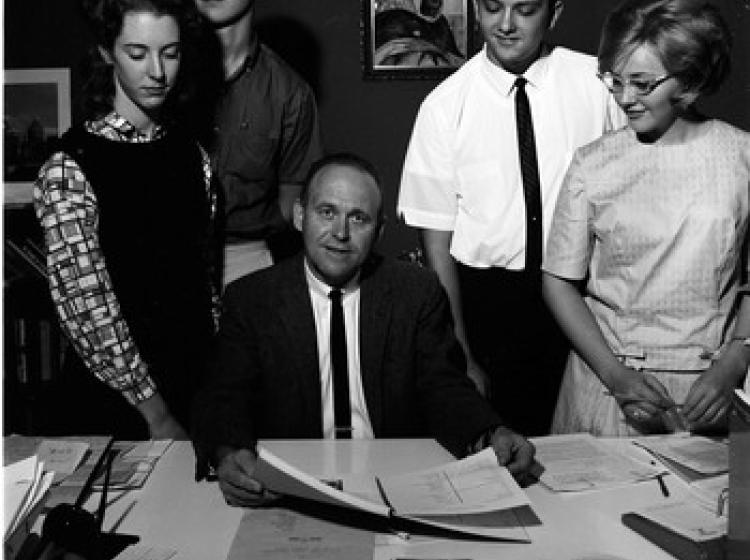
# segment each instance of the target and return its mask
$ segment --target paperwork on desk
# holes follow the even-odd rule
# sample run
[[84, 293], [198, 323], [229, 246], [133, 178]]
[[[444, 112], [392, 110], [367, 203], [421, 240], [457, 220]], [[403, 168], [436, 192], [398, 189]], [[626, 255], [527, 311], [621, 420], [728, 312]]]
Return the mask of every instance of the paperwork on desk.
[[268, 560], [371, 560], [373, 553], [373, 534], [368, 530], [325, 519], [319, 519], [293, 511], [276, 508], [259, 508], [248, 510], [244, 513], [230, 548], [227, 560], [263, 559]]
[[701, 507], [715, 516], [720, 495], [729, 485], [729, 456], [727, 443], [723, 441], [689, 434], [672, 434], [668, 435], [634, 437], [633, 443], [649, 452], [664, 465], [685, 484], [695, 504]]
[[530, 510], [530, 500], [504, 467], [498, 465], [494, 451], [490, 448], [461, 460], [438, 467], [396, 476], [372, 477], [380, 492], [379, 498], [359, 488], [339, 489], [295, 468], [261, 446], [257, 449], [259, 456], [254, 476], [272, 491], [333, 505], [347, 507], [383, 517], [399, 518], [437, 528], [496, 539], [528, 541], [528, 536], [516, 510]]
[[639, 437], [633, 440], [635, 444], [641, 446], [661, 459], [666, 459], [670, 467], [676, 466], [676, 473], [688, 479], [694, 479], [703, 476], [713, 476], [729, 471], [729, 450], [726, 442], [710, 438], [692, 435], [688, 433], [675, 434]]
[[649, 479], [666, 472], [664, 468], [639, 461], [598, 440], [590, 434], [581, 433], [546, 437], [535, 439], [536, 459], [544, 469], [539, 478], [541, 483], [553, 491], [562, 492], [573, 492], [597, 490], [621, 486]]
[[[69, 436], [57, 438], [28, 437], [17, 435], [11, 435], [4, 438], [4, 464], [37, 455], [43, 461], [45, 470], [54, 472], [53, 484], [44, 506], [49, 509], [60, 503], [74, 503], [100, 456], [111, 439], [109, 436]], [[127, 490], [141, 487], [152, 471], [158, 458], [162, 456], [173, 440], [152, 440], [143, 442], [129, 441], [114, 442], [113, 449], [120, 451], [113, 462], [110, 477], [110, 490]], [[104, 474], [94, 484], [94, 490], [101, 490]]]
[[6, 543], [22, 527], [30, 528], [40, 510], [39, 506], [52, 482], [54, 472], [44, 474], [44, 464], [34, 455], [28, 458], [9, 465], [3, 468], [4, 493], [4, 539]]

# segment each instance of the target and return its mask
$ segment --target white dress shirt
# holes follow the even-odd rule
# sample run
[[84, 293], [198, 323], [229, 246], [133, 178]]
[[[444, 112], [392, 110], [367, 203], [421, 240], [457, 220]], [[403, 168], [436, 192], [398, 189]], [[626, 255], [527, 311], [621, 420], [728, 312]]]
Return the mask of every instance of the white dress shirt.
[[[352, 439], [372, 439], [374, 436], [365, 398], [361, 375], [359, 335], [360, 315], [360, 288], [355, 279], [342, 288], [342, 303], [345, 325], [352, 433]], [[330, 354], [330, 330], [331, 304], [329, 293], [333, 288], [316, 278], [305, 260], [305, 272], [312, 304], [316, 328], [319, 363], [322, 411], [323, 415], [323, 438], [334, 439], [335, 435], [334, 414], [334, 397], [333, 378]]]
[[[523, 188], [519, 159], [515, 118], [515, 76], [491, 62], [483, 49], [428, 95], [419, 110], [404, 164], [397, 210], [410, 226], [453, 232], [451, 254], [460, 262], [478, 268], [497, 266], [519, 271], [524, 268], [526, 231]], [[545, 244], [560, 186], [575, 149], [596, 139], [605, 131], [625, 125], [625, 117], [597, 76], [596, 58], [557, 46], [531, 65], [524, 74], [534, 127], [542, 194], [544, 240]]]

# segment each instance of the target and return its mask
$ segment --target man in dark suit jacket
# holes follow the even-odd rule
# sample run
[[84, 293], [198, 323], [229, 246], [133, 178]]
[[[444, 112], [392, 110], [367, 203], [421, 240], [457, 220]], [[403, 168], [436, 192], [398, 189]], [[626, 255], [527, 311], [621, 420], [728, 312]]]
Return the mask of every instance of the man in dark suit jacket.
[[198, 404], [195, 440], [200, 465], [207, 460], [216, 464], [220, 485], [229, 504], [259, 505], [271, 497], [252, 476], [255, 463], [254, 443], [261, 438], [323, 438], [338, 433], [339, 417], [333, 426], [332, 370], [326, 329], [331, 312], [328, 296], [332, 288], [341, 288], [344, 294], [349, 368], [351, 416], [345, 420], [353, 437], [434, 437], [458, 457], [492, 444], [500, 462], [517, 474], [529, 468], [534, 452], [532, 444], [506, 428], [466, 375], [464, 355], [453, 333], [447, 298], [435, 274], [415, 265], [376, 257], [371, 251], [382, 229], [382, 197], [378, 175], [369, 163], [353, 155], [341, 154], [327, 157], [313, 167], [307, 184], [294, 210], [295, 226], [302, 232], [305, 248], [304, 254], [231, 283], [226, 290], [213, 379]]

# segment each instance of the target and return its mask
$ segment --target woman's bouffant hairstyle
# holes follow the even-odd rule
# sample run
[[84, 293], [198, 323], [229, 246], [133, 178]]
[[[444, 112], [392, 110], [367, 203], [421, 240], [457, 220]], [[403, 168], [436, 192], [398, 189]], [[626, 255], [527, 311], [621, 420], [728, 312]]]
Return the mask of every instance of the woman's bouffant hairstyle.
[[192, 1], [180, 0], [80, 0], [80, 9], [93, 35], [96, 45], [90, 49], [84, 75], [87, 76], [84, 86], [84, 108], [87, 118], [99, 118], [112, 110], [115, 92], [113, 72], [111, 65], [106, 64], [99, 51], [99, 46], [110, 53], [122, 29], [125, 16], [132, 12], [147, 12], [162, 16], [172, 16], [177, 23], [180, 33], [181, 52], [180, 67], [176, 82], [162, 109], [163, 120], [167, 123], [188, 112], [187, 106], [193, 98], [197, 88], [195, 77], [200, 76], [198, 48], [199, 39], [204, 31], [203, 23], [196, 10]]
[[665, 69], [689, 90], [704, 94], [715, 92], [729, 73], [730, 65], [731, 35], [717, 8], [704, 0], [625, 0], [610, 13], [604, 25], [598, 52], [599, 68], [601, 72], [608, 71], [642, 45], [648, 45], [657, 52]]

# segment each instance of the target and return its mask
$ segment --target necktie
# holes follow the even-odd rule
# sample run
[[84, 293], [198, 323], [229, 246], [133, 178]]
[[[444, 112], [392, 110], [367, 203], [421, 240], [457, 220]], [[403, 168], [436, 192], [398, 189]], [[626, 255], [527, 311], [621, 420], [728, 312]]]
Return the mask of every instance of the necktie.
[[349, 394], [346, 336], [342, 304], [341, 302], [342, 294], [341, 290], [335, 289], [328, 294], [331, 300], [330, 343], [331, 362], [333, 373], [334, 397], [334, 422], [336, 438], [346, 439], [351, 438], [351, 416]]
[[525, 91], [526, 79], [522, 77], [518, 77], [515, 82], [516, 91], [515, 100], [516, 119], [519, 154], [526, 210], [526, 255], [525, 270], [532, 272], [539, 272], [542, 260], [542, 212], [540, 184], [534, 133], [529, 102]]

